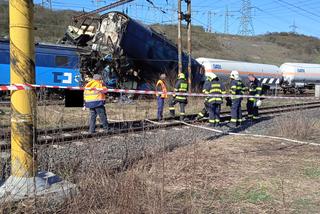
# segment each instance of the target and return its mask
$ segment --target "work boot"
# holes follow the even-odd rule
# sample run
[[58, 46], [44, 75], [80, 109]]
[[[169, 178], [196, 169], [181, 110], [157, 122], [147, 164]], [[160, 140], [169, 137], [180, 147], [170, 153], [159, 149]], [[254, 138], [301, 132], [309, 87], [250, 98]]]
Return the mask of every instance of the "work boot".
[[257, 116], [254, 116], [253, 119], [254, 122], [259, 122], [261, 118]]
[[229, 127], [232, 128], [236, 128], [237, 127], [237, 123], [233, 122], [231, 122], [230, 124], [229, 122]]
[[185, 117], [182, 115], [180, 115], [180, 121], [184, 121]]
[[175, 118], [175, 111], [170, 110], [170, 118]]

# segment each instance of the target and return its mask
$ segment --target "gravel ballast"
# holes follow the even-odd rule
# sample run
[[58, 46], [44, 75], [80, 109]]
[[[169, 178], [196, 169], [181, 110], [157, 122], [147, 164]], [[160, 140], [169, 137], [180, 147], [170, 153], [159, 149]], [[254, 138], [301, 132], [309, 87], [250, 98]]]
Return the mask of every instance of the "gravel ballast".
[[[190, 127], [182, 126], [169, 129], [154, 130], [115, 136], [110, 136], [93, 139], [83, 140], [69, 144], [65, 144], [42, 146], [38, 148], [38, 157], [39, 167], [44, 170], [51, 170], [55, 171], [57, 167], [65, 169], [84, 170], [88, 167], [94, 167], [91, 160], [98, 160], [101, 164], [109, 166], [110, 168], [119, 170], [124, 169], [131, 165], [133, 162], [142, 158], [158, 155], [160, 151], [171, 151], [176, 148], [195, 143], [200, 140], [210, 140], [224, 136], [211, 131]], [[269, 135], [275, 133], [276, 126], [286, 124], [278, 122], [294, 118], [298, 115], [302, 115], [313, 120], [320, 118], [320, 110], [308, 110], [288, 113], [272, 117], [263, 117], [259, 122], [252, 124], [248, 121], [245, 122], [243, 127], [235, 130], [241, 133], [248, 133]], [[226, 125], [218, 129], [225, 131], [231, 130]], [[206, 126], [206, 124], [198, 124], [201, 126]]]

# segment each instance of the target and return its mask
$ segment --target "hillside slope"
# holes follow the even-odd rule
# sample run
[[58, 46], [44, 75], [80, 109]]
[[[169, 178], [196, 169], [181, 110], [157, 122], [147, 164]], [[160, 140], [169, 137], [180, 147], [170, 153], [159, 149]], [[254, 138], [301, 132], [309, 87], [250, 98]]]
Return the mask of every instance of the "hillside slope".
[[[198, 26], [193, 26], [193, 32], [192, 36], [193, 46], [193, 57], [208, 57], [255, 62], [263, 63], [267, 63], [279, 65], [285, 62], [299, 62], [320, 63], [320, 40], [317, 38], [301, 35], [286, 33], [271, 33], [264, 35], [249, 37], [209, 33], [205, 32], [203, 28]], [[37, 42], [55, 42], [63, 36], [68, 25], [72, 24], [72, 16], [79, 13], [75, 11], [67, 10], [52, 11], [36, 5], [35, 10], [35, 22], [36, 30], [35, 34]], [[157, 31], [164, 35], [172, 41], [176, 43], [177, 37], [177, 29], [175, 25], [160, 25], [156, 24], [151, 26]], [[0, 4], [0, 37], [8, 35], [8, 4]], [[183, 39], [183, 46], [185, 50], [186, 46], [186, 29], [184, 28], [182, 33]]]
[[[318, 38], [288, 33], [271, 33], [264, 35], [249, 37], [235, 35], [215, 34], [205, 32], [203, 28], [194, 26], [192, 35], [193, 47], [193, 55], [196, 57], [207, 57], [227, 59], [254, 62], [275, 64], [279, 65], [285, 62], [307, 62], [320, 63], [320, 41]], [[168, 25], [154, 25], [151, 27], [160, 32], [174, 42], [177, 40], [176, 26]], [[185, 49], [187, 48], [186, 39], [187, 37], [185, 28], [182, 35], [183, 37], [183, 45]]]
[[[68, 10], [51, 11], [45, 8], [39, 6], [35, 6], [35, 15], [34, 19], [36, 31], [35, 32], [35, 38], [36, 42], [51, 42], [55, 43], [58, 39], [62, 37], [68, 25], [72, 24], [72, 16], [79, 14], [79, 12]], [[0, 38], [8, 35], [9, 27], [8, 29], [9, 24], [8, 15], [8, 5], [3, 3], [4, 4], [0, 4]]]

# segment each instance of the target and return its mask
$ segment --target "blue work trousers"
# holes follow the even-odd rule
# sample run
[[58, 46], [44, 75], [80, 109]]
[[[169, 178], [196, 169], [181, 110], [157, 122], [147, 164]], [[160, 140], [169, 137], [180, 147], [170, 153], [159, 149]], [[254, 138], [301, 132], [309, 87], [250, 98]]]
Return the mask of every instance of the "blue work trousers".
[[239, 123], [238, 124], [242, 122], [242, 115], [241, 104], [242, 98], [235, 98], [237, 99], [232, 99], [231, 114], [231, 122], [235, 123]]
[[247, 106], [248, 118], [255, 119], [257, 119], [258, 115], [258, 108], [255, 104], [255, 101], [248, 100], [247, 102]]
[[209, 114], [209, 123], [212, 124], [219, 124], [220, 122], [220, 118], [221, 104], [215, 103], [213, 104], [209, 104], [207, 108], [207, 110]]
[[185, 108], [187, 104], [187, 100], [180, 101], [176, 99], [173, 97], [172, 97], [169, 103], [169, 106], [170, 114], [173, 118], [175, 115], [175, 109], [174, 107], [178, 102], [180, 106], [180, 116], [184, 116], [185, 114]]
[[158, 120], [162, 120], [163, 118], [164, 102], [164, 98], [161, 98], [159, 95], [157, 98], [157, 108], [158, 106], [157, 111], [157, 118]]
[[96, 120], [98, 114], [100, 119], [100, 120], [102, 124], [103, 128], [107, 130], [108, 128], [108, 124], [106, 111], [104, 106], [97, 106], [99, 107], [91, 108], [90, 109], [90, 114], [89, 131], [90, 133], [94, 133], [95, 132], [96, 124]]

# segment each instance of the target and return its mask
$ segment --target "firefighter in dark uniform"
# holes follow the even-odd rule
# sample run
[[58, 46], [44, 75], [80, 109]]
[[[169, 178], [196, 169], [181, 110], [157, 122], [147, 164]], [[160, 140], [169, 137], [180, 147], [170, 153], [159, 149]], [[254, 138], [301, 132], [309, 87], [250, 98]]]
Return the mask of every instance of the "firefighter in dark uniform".
[[[204, 83], [202, 92], [206, 94], [210, 93], [209, 92], [208, 90], [207, 92], [207, 88], [210, 87], [211, 82], [215, 77], [216, 79], [216, 75], [213, 73], [211, 72], [209, 73], [210, 72], [206, 73], [206, 79]], [[210, 106], [207, 106], [207, 102], [205, 101], [208, 99], [205, 99], [204, 105], [205, 105], [203, 109], [198, 114], [196, 118], [198, 120], [202, 119], [204, 117], [208, 116], [208, 113], [207, 108]]]
[[247, 106], [248, 118], [249, 119], [255, 120], [258, 119], [258, 109], [259, 97], [262, 93], [262, 88], [261, 83], [254, 75], [250, 74], [248, 75], [249, 83], [249, 88], [248, 88], [250, 97], [251, 96], [256, 96], [248, 98], [247, 102]]
[[[211, 127], [220, 126], [220, 117], [221, 105], [223, 102], [223, 98], [218, 96], [210, 96], [206, 98], [206, 108], [209, 114], [209, 126]], [[204, 92], [207, 94], [214, 95], [220, 95], [225, 94], [225, 90], [224, 85], [220, 82], [218, 77], [213, 73], [210, 74], [210, 79], [209, 83], [205, 84]]]
[[[179, 103], [180, 109], [180, 120], [183, 120], [185, 116], [185, 108], [187, 104], [187, 96], [177, 95], [173, 95], [173, 96], [169, 103], [170, 116], [173, 117], [175, 117], [175, 108], [174, 106], [178, 103]], [[188, 91], [188, 83], [184, 73], [179, 73], [178, 76], [178, 78], [175, 84], [174, 91], [180, 93], [187, 93]]]
[[[234, 96], [231, 96], [232, 105], [231, 108], [231, 123], [233, 127], [239, 126], [242, 122], [242, 113], [241, 106], [242, 98]], [[230, 87], [230, 91], [231, 95], [243, 95], [244, 93], [245, 87], [243, 83], [240, 78], [238, 71], [234, 70], [233, 70], [230, 75], [231, 83]]]

